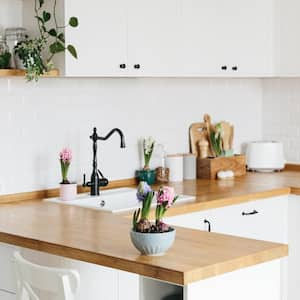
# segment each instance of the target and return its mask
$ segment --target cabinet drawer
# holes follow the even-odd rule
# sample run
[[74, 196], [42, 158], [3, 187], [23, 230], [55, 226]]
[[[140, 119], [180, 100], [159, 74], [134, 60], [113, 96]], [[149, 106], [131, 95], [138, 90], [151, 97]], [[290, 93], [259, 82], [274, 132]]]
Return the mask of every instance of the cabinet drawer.
[[268, 199], [252, 201], [239, 205], [235, 205], [217, 209], [214, 210], [213, 217], [213, 231], [221, 233], [235, 235], [250, 238], [283, 243], [287, 242], [287, 210], [288, 200], [287, 196], [279, 196], [281, 197], [268, 198]]
[[11, 292], [15, 292], [16, 290], [16, 280], [13, 262], [13, 254], [16, 249], [15, 247], [6, 244], [0, 243], [0, 267], [1, 265], [0, 274], [0, 290], [5, 290]]

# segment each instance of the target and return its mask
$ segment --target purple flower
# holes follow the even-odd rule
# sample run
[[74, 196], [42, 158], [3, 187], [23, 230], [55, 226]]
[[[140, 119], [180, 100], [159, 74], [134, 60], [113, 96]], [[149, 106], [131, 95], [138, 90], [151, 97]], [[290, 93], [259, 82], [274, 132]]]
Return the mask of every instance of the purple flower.
[[147, 196], [148, 193], [153, 191], [152, 190], [151, 187], [146, 183], [148, 182], [141, 181], [138, 186], [136, 196], [137, 194], [137, 199], [140, 201], [144, 201]]

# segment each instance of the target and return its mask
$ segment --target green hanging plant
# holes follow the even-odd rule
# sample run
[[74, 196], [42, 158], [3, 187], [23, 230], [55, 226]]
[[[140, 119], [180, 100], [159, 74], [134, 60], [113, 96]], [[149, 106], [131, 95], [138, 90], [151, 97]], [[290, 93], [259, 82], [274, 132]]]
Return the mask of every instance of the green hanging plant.
[[[26, 38], [25, 40], [18, 43], [15, 48], [15, 54], [19, 57], [23, 64], [26, 71], [26, 77], [28, 81], [34, 80], [38, 80], [40, 76], [51, 70], [53, 67], [52, 59], [56, 54], [67, 51], [76, 59], [78, 57], [76, 49], [72, 44], [66, 44], [63, 30], [68, 26], [77, 27], [79, 23], [77, 17], [71, 17], [67, 25], [60, 26], [57, 21], [57, 0], [53, 0], [52, 12], [49, 12], [44, 9], [45, 0], [35, 0], [35, 17], [37, 21], [39, 32], [39, 36], [35, 38]], [[53, 20], [54, 26], [49, 25], [51, 20]], [[42, 53], [45, 53], [46, 58], [43, 58]]]

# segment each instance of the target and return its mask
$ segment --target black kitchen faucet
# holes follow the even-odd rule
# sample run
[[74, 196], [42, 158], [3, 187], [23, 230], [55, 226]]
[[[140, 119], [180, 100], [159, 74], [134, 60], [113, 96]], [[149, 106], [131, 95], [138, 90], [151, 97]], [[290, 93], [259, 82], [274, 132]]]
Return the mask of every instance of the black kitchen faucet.
[[86, 182], [86, 176], [84, 173], [83, 186], [91, 187], [90, 188], [90, 195], [94, 196], [98, 196], [100, 192], [100, 187], [103, 186], [107, 186], [109, 182], [108, 179], [103, 176], [102, 172], [98, 169], [97, 162], [97, 141], [100, 140], [105, 140], [109, 139], [114, 132], [117, 132], [120, 136], [121, 141], [120, 146], [120, 148], [125, 148], [125, 140], [123, 132], [118, 128], [115, 128], [110, 131], [105, 137], [99, 137], [97, 133], [97, 129], [96, 126], [93, 130], [93, 134], [90, 136], [90, 140], [91, 138], [93, 142], [93, 168], [91, 176], [91, 180], [88, 182]]

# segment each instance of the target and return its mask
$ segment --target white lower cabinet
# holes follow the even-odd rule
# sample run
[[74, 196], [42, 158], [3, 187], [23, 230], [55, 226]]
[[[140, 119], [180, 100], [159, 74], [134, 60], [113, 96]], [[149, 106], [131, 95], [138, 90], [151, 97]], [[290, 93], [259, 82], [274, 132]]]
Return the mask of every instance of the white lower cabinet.
[[300, 236], [299, 232], [300, 224], [300, 196], [290, 195], [289, 203], [288, 216], [288, 224], [289, 228], [288, 235], [289, 250], [288, 269], [288, 300], [299, 300], [300, 298], [300, 264]]
[[[201, 230], [209, 231], [208, 223], [212, 232], [233, 235], [243, 237], [275, 242], [284, 243], [288, 243], [288, 195], [259, 200], [247, 202], [240, 204], [227, 206], [219, 208], [167, 218], [166, 222], [174, 225]], [[294, 300], [297, 298], [287, 298], [287, 258], [281, 261], [281, 300]], [[300, 296], [300, 287], [298, 294]], [[300, 284], [299, 278], [298, 287]]]
[[212, 210], [206, 210], [204, 211], [203, 211], [192, 213], [175, 216], [166, 218], [166, 223], [177, 226], [180, 226], [188, 228], [201, 230], [206, 231], [211, 231], [211, 226], [212, 226], [211, 222], [212, 216]]
[[[93, 264], [83, 262], [41, 252], [28, 249], [11, 246], [6, 244], [0, 243], [0, 300], [11, 300], [16, 299], [16, 280], [13, 263], [13, 253], [17, 248], [25, 258], [35, 263], [46, 266], [53, 267], [69, 268], [77, 270], [79, 272], [81, 281], [78, 293], [77, 300], [97, 300], [101, 299], [114, 300], [139, 300], [139, 276], [135, 274]], [[37, 291], [38, 296], [44, 300], [51, 300], [50, 296]]]

